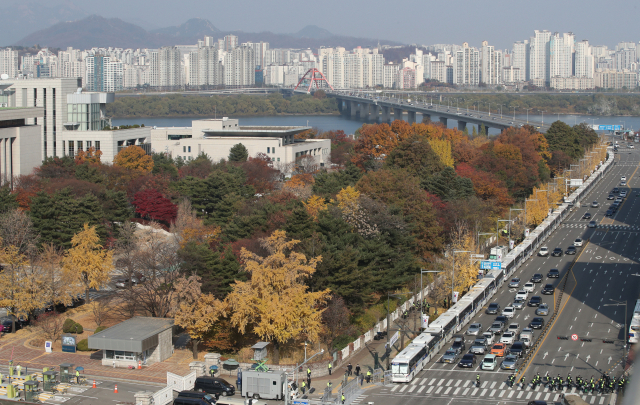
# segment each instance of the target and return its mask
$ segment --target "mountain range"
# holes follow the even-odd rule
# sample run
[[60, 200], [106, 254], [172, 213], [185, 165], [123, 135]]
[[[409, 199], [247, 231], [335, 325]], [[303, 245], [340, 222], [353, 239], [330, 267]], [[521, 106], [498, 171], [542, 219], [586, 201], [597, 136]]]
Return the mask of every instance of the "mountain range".
[[307, 26], [293, 34], [279, 34], [270, 32], [250, 33], [239, 31], [221, 31], [208, 20], [200, 18], [193, 18], [181, 25], [156, 29], [148, 31], [136, 24], [117, 18], [107, 18], [97, 15], [90, 15], [71, 21], [59, 21], [48, 27], [34, 32], [15, 42], [14, 45], [25, 46], [39, 45], [41, 47], [88, 49], [95, 47], [140, 48], [155, 48], [165, 46], [195, 44], [206, 35], [217, 39], [229, 34], [237, 35], [239, 42], [269, 42], [271, 48], [299, 48], [297, 49], [340, 46], [350, 49], [358, 46], [371, 47], [379, 44], [400, 45], [395, 42], [335, 35], [325, 29], [312, 25]]

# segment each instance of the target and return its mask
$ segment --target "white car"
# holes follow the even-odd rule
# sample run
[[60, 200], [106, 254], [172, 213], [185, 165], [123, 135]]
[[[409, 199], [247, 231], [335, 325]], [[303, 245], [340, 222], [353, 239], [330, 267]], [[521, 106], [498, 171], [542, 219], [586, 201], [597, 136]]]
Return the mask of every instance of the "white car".
[[593, 201], [595, 202], [592, 202], [591, 207], [595, 208], [599, 207], [599, 203], [597, 201]]
[[519, 324], [517, 323], [511, 323], [508, 328], [507, 331], [513, 332], [516, 334], [519, 332], [520, 328]]
[[622, 198], [626, 198], [627, 194], [627, 192], [625, 191], [621, 191], [619, 195], [621, 199]]
[[574, 246], [577, 247], [582, 247], [583, 245], [583, 240], [581, 238], [577, 238], [574, 242]]
[[516, 295], [515, 299], [521, 299], [526, 300], [528, 296], [528, 292], [524, 290], [520, 290]]
[[629, 147], [630, 149], [634, 149], [634, 145], [632, 144], [630, 144]]
[[500, 343], [509, 344], [513, 344], [514, 340], [515, 342], [516, 333], [511, 331], [506, 331], [502, 336], [500, 339]]
[[622, 176], [621, 179], [621, 181], [626, 181], [627, 180], [626, 176]]
[[523, 287], [523, 291], [528, 292], [533, 292], [535, 287], [535, 284], [532, 282], [527, 282]]
[[549, 252], [549, 251], [548, 247], [544, 246], [542, 246], [538, 254], [538, 256], [548, 256]]
[[510, 319], [514, 317], [516, 311], [513, 307], [509, 306], [504, 308], [501, 315], [506, 317], [506, 318]]
[[487, 345], [492, 345], [494, 342], [494, 334], [490, 332], [485, 332], [482, 334], [482, 338], [483, 337], [486, 339]]

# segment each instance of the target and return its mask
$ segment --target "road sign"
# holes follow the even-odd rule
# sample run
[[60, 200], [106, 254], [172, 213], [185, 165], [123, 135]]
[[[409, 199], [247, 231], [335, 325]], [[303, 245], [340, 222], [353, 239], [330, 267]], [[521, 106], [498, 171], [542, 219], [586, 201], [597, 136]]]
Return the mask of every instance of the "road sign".
[[620, 125], [594, 125], [594, 130], [622, 130], [622, 126]]
[[301, 399], [294, 399], [293, 402], [294, 405], [309, 405], [309, 400]]
[[399, 331], [396, 331], [394, 335], [392, 335], [392, 336], [389, 343], [391, 346], [396, 343], [399, 337]]
[[501, 261], [487, 260], [489, 261], [480, 261], [480, 269], [485, 270], [492, 270], [501, 269]]
[[572, 333], [571, 338], [573, 341], [577, 341], [578, 340], [578, 336], [577, 334], [573, 334]]

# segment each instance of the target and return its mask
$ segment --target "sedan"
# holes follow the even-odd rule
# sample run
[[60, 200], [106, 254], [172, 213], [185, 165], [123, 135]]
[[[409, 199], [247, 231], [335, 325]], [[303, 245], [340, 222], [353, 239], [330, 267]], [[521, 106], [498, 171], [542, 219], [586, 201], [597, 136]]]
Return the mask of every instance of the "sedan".
[[543, 303], [536, 309], [535, 313], [536, 315], [545, 316], [549, 314], [549, 308], [548, 304]]
[[597, 226], [597, 225], [596, 221], [590, 221], [588, 225], [589, 228], [596, 228]]
[[466, 353], [462, 358], [459, 363], [459, 367], [470, 368], [474, 367], [476, 363], [476, 359], [474, 354], [470, 353]]
[[552, 253], [552, 256], [557, 257], [561, 257], [563, 254], [563, 250], [560, 248], [555, 248]]
[[549, 252], [548, 247], [544, 246], [543, 246], [538, 253], [538, 256], [548, 256]]
[[523, 287], [523, 291], [529, 292], [533, 292], [535, 288], [535, 287], [534, 283], [530, 282], [527, 282]]
[[502, 312], [502, 315], [510, 319], [514, 317], [516, 310], [512, 307], [508, 306], [510, 307], [505, 307]]
[[624, 190], [620, 192], [620, 197], [622, 198], [626, 198], [627, 194], [627, 192], [628, 191]]
[[505, 325], [501, 322], [494, 322], [488, 330], [490, 332], [494, 334], [501, 334], [503, 330], [504, 326]]
[[494, 335], [490, 332], [484, 332], [481, 336], [485, 339], [485, 343], [488, 345], [490, 345], [494, 343]]
[[547, 275], [548, 278], [559, 278], [559, 270], [555, 268], [551, 269], [550, 269]]
[[468, 335], [477, 335], [481, 332], [482, 328], [482, 324], [480, 323], [474, 323], [470, 325], [466, 333]]
[[491, 350], [491, 354], [494, 355], [498, 357], [504, 357], [508, 352], [507, 345], [503, 343], [497, 343], [492, 346]]
[[475, 354], [484, 354], [486, 349], [485, 339], [476, 339], [470, 349], [470, 353]]
[[591, 207], [595, 208], [599, 207], [599, 203], [597, 201], [593, 201], [595, 202], [592, 202]]
[[510, 349], [510, 353], [517, 356], [521, 357], [524, 356], [526, 349], [525, 345], [521, 341], [518, 341], [514, 342]]
[[502, 369], [509, 370], [515, 370], [517, 365], [518, 357], [512, 354], [508, 354], [503, 360], [501, 366]]
[[583, 240], [581, 238], [577, 238], [574, 242], [574, 246], [578, 247], [582, 247], [583, 245]]
[[534, 317], [530, 323], [530, 325], [529, 326], [534, 329], [541, 329], [544, 325], [544, 319], [540, 317]]
[[543, 288], [541, 292], [545, 295], [549, 295], [553, 294], [554, 290], [554, 288], [552, 284], [546, 284]]
[[612, 209], [608, 209], [605, 213], [606, 218], [607, 217], [609, 217], [613, 216], [614, 212]]
[[613, 200], [615, 199], [615, 195], [613, 194], [609, 194], [607, 198], [607, 200]]
[[616, 188], [613, 188], [611, 193], [614, 194], [620, 193], [618, 192], [620, 191], [619, 188], [615, 187]]
[[520, 325], [517, 323], [511, 323], [508, 328], [507, 331], [513, 332], [517, 334], [518, 333], [520, 329]]
[[574, 246], [569, 246], [565, 252], [565, 254], [570, 255], [575, 255], [576, 253], [576, 247]]
[[512, 344], [514, 342], [516, 335], [516, 333], [511, 331], [506, 331], [502, 336], [500, 340], [500, 343], [508, 344]]
[[622, 176], [621, 179], [621, 181], [626, 181], [627, 180], [626, 176]]
[[443, 363], [455, 363], [461, 353], [459, 350], [451, 348], [446, 351], [441, 359]]
[[487, 314], [497, 314], [500, 310], [500, 305], [497, 303], [491, 303], [488, 307], [486, 311]]
[[513, 278], [510, 283], [509, 286], [509, 288], [518, 288], [520, 283], [520, 278]]
[[488, 370], [492, 371], [496, 369], [497, 363], [497, 358], [494, 354], [489, 354], [484, 357], [484, 358], [482, 362], [481, 369], [484, 370]]
[[502, 316], [497, 316], [494, 320], [493, 322], [499, 322], [503, 324], [503, 325], [507, 323], [508, 319], [506, 317]]
[[523, 309], [525, 304], [525, 301], [520, 299], [516, 299], [511, 305], [514, 309]]
[[[115, 285], [118, 288], [125, 288], [129, 286], [129, 279], [123, 278], [116, 280]], [[132, 284], [133, 286], [133, 283]]]
[[536, 307], [538, 306], [542, 303], [541, 298], [540, 296], [533, 296], [529, 301], [528, 306], [534, 307], [535, 305]]
[[618, 203], [620, 204], [622, 203], [622, 199], [621, 197], [617, 197], [614, 202], [614, 203]]
[[592, 217], [591, 213], [588, 213], [588, 212], [584, 214], [582, 218], [583, 219], [591, 219]]
[[524, 290], [520, 290], [516, 295], [515, 299], [521, 299], [526, 300], [528, 296], [528, 292]]
[[530, 281], [534, 283], [541, 283], [541, 282], [543, 278], [542, 274], [537, 273], [533, 275]]

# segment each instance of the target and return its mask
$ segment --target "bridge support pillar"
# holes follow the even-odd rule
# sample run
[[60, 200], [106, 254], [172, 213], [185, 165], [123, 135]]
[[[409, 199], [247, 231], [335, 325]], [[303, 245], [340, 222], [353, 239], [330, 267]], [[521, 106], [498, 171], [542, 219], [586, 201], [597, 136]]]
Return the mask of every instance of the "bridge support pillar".
[[380, 118], [381, 122], [385, 122], [385, 123], [390, 121], [391, 108], [387, 106], [380, 106], [381, 110], [381, 116]]
[[423, 123], [427, 123], [431, 122], [431, 115], [423, 113], [422, 116], [422, 121]]
[[464, 121], [458, 120], [458, 130], [463, 131], [465, 130], [467, 123]]
[[416, 112], [412, 111], [409, 111], [407, 112], [408, 116], [408, 123], [411, 124], [415, 123], [416, 121]]
[[344, 109], [343, 100], [339, 99], [337, 99], [338, 103], [338, 109], [341, 115], [342, 114], [344, 113]]
[[394, 108], [393, 111], [394, 115], [393, 120], [402, 120], [403, 115], [403, 111], [402, 109]]
[[353, 118], [355, 118], [358, 106], [358, 103], [354, 101], [350, 101], [350, 116]]
[[369, 117], [370, 104], [366, 103], [360, 103], [360, 119], [363, 120], [367, 120]]
[[445, 117], [439, 117], [439, 120], [446, 128], [447, 126], [448, 119]]

